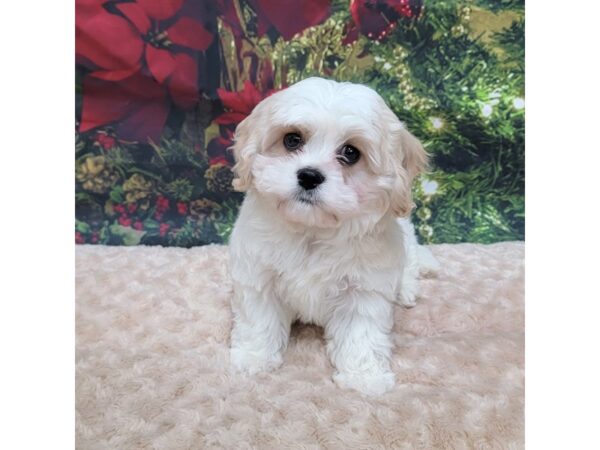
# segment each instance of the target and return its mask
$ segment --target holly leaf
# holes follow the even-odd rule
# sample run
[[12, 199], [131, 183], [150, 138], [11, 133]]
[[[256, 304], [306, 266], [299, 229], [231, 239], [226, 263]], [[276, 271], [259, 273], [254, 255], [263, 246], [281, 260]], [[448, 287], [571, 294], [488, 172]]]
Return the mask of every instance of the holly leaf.
[[75, 230], [85, 234], [90, 232], [90, 227], [87, 223], [77, 220], [76, 219]]
[[122, 186], [115, 186], [111, 191], [109, 195], [111, 199], [113, 202], [118, 203], [123, 203], [124, 201], [123, 194], [123, 190]]
[[159, 230], [160, 226], [159, 222], [153, 219], [149, 218], [143, 221], [143, 228], [149, 232], [155, 232]]
[[110, 232], [115, 235], [121, 237], [124, 245], [137, 245], [141, 240], [146, 233], [145, 231], [137, 230], [129, 227], [125, 227], [116, 223], [110, 226]]

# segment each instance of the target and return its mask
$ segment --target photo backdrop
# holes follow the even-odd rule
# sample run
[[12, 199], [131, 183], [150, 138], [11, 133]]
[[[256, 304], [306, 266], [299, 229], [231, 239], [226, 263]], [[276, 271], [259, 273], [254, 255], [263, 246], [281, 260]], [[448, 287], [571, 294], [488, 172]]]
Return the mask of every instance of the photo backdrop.
[[90, 244], [190, 246], [227, 242], [243, 195], [231, 190], [233, 158], [229, 148], [236, 125], [244, 119], [261, 99], [306, 77], [317, 76], [366, 84], [378, 91], [408, 128], [421, 140], [432, 157], [431, 172], [415, 180], [414, 192], [417, 208], [412, 218], [423, 243], [490, 242], [524, 239], [524, 4], [522, 0], [423, 1], [405, 0], [76, 0], [76, 137], [75, 154], [76, 208], [75, 241]]

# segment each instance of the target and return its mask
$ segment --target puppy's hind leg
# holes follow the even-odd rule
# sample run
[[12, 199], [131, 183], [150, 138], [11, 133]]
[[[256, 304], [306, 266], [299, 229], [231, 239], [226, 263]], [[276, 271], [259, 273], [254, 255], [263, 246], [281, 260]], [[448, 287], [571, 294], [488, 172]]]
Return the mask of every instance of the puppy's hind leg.
[[399, 219], [398, 221], [403, 233], [403, 254], [404, 252], [402, 275], [398, 289], [398, 300], [400, 304], [406, 307], [412, 307], [416, 305], [416, 300], [420, 290], [419, 282], [418, 278], [419, 274], [418, 244], [416, 238], [414, 227], [408, 219]]
[[416, 300], [420, 292], [420, 287], [419, 276], [425, 274], [436, 273], [440, 268], [439, 263], [428, 248], [418, 244], [414, 228], [411, 222], [407, 219], [399, 219], [398, 222], [403, 232], [404, 254], [404, 265], [400, 285], [398, 289], [398, 299], [400, 304], [406, 307], [412, 307], [416, 305]]
[[230, 355], [231, 363], [237, 370], [251, 375], [258, 372], [272, 370], [280, 366], [282, 362], [282, 353], [287, 346], [292, 320], [292, 315], [270, 292], [260, 293], [250, 287], [237, 285], [235, 289], [235, 294], [233, 304], [234, 323], [231, 338], [231, 351]]

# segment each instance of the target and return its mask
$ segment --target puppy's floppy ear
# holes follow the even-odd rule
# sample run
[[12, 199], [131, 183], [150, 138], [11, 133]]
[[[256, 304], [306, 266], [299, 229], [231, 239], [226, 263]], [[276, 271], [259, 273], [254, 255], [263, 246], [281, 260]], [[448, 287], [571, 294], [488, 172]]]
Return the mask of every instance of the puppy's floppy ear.
[[233, 168], [234, 175], [233, 186], [236, 191], [245, 191], [249, 189], [252, 184], [252, 174], [251, 170], [254, 158], [259, 151], [260, 139], [260, 128], [256, 125], [261, 114], [262, 105], [258, 104], [254, 109], [251, 114], [239, 123], [235, 131], [233, 150], [236, 163]]
[[392, 134], [394, 137], [392, 141], [395, 148], [392, 149], [393, 159], [393, 164], [396, 177], [391, 198], [391, 207], [394, 213], [400, 217], [405, 217], [409, 215], [414, 206], [411, 190], [413, 180], [420, 173], [426, 170], [428, 162], [428, 156], [420, 141], [406, 129], [402, 123], [396, 118], [397, 123]]

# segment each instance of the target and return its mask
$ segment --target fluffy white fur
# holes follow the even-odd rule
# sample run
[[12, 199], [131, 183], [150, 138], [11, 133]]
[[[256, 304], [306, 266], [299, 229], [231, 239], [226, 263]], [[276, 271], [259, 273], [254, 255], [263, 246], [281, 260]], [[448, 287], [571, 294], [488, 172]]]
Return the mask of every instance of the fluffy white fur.
[[[419, 292], [418, 276], [420, 271], [435, 269], [437, 262], [427, 250], [417, 245], [412, 225], [406, 217], [412, 209], [411, 184], [414, 177], [426, 167], [427, 156], [421, 144], [405, 128], [376, 92], [364, 86], [311, 77], [265, 99], [237, 128], [234, 149], [237, 160], [235, 187], [247, 193], [230, 241], [231, 268], [234, 287], [232, 304], [234, 323], [231, 339], [231, 361], [238, 370], [251, 374], [279, 367], [288, 342], [291, 324], [295, 320], [324, 326], [327, 353], [336, 370], [333, 376], [338, 385], [373, 395], [383, 394], [395, 384], [389, 362], [392, 346], [393, 304], [397, 301], [412, 307]], [[309, 194], [310, 203], [301, 199], [306, 193], [298, 183], [297, 170], [308, 167], [319, 170], [326, 180]], [[339, 151], [346, 144], [356, 147], [362, 155], [355, 165], [340, 163]], [[283, 146], [284, 135], [291, 132], [301, 134], [303, 143], [300, 149], [291, 152]]]

